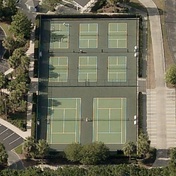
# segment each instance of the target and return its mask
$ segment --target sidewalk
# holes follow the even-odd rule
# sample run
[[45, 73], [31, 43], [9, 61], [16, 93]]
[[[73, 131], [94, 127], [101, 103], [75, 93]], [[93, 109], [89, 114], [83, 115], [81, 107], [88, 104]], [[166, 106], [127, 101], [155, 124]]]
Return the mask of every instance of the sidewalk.
[[30, 131], [27, 131], [25, 132], [21, 130], [15, 126], [5, 120], [4, 121], [1, 117], [0, 120], [0, 124], [4, 125], [5, 126], [13, 131], [24, 139], [27, 139], [25, 138], [30, 136], [31, 136], [31, 135]]
[[[152, 42], [152, 46], [155, 75], [154, 74], [156, 89], [148, 89], [147, 92], [147, 130], [149, 137], [151, 141], [151, 145], [157, 149], [157, 156], [155, 161], [152, 167], [159, 167], [166, 166], [168, 162], [167, 150], [171, 146], [175, 146], [174, 138], [171, 144], [172, 134], [173, 136], [173, 132], [169, 131], [174, 127], [170, 126], [175, 124], [169, 122], [175, 119], [175, 115], [168, 113], [168, 109], [171, 110], [171, 104], [175, 104], [175, 100], [171, 100], [170, 90], [172, 93], [172, 89], [168, 89], [165, 82], [164, 78], [165, 74], [165, 63], [164, 52], [162, 32], [160, 19], [160, 15], [157, 7], [152, 0], [139, 0], [147, 9], [149, 15], [150, 29]], [[176, 129], [176, 124], [175, 127]]]

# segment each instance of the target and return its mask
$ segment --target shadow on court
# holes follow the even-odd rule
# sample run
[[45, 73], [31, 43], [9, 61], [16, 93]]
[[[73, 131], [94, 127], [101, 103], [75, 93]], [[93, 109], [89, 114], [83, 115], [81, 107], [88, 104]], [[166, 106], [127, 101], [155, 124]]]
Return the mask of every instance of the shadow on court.
[[51, 42], [62, 42], [64, 38], [67, 38], [67, 36], [54, 33], [52, 33], [51, 36]]
[[52, 72], [49, 73], [49, 77], [52, 78], [57, 78], [61, 75], [57, 73], [52, 71]]

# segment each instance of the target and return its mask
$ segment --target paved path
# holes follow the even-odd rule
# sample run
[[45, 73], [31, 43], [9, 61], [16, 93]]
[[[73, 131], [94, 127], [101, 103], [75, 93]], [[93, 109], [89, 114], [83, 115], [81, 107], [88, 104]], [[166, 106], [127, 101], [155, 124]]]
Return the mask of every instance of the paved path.
[[12, 151], [8, 151], [8, 157], [9, 155], [8, 160], [9, 169], [25, 169], [24, 165], [22, 161], [18, 155], [16, 153]]
[[162, 33], [159, 13], [156, 6], [152, 0], [139, 0], [147, 9], [149, 14], [150, 28], [152, 41], [153, 59], [154, 59], [155, 81], [156, 88], [153, 90], [147, 90], [147, 130], [151, 141], [151, 145], [157, 148], [157, 158], [153, 166], [162, 166], [167, 164], [167, 154], [166, 150], [168, 147], [175, 146], [175, 140], [173, 136], [176, 134], [173, 128], [176, 128], [175, 117], [174, 109], [172, 109], [175, 105], [175, 101], [173, 98], [175, 95], [174, 89], [168, 89], [165, 84], [164, 78], [165, 70], [165, 64], [163, 44]]

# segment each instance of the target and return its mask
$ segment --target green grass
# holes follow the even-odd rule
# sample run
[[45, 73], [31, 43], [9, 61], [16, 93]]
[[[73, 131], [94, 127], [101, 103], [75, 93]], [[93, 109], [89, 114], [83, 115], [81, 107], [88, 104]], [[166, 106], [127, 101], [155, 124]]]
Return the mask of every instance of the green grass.
[[9, 26], [8, 24], [4, 22], [0, 22], [0, 25], [3, 30], [4, 30], [6, 35], [9, 36], [10, 35], [9, 28], [10, 24]]
[[22, 145], [23, 144], [19, 145], [19, 146], [15, 148], [15, 152], [18, 154], [23, 154]]

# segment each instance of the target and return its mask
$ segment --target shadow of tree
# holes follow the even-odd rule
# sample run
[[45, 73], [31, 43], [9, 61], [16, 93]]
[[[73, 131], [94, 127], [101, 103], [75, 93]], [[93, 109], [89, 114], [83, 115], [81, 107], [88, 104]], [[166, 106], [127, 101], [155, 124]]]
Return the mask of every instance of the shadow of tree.
[[51, 33], [51, 42], [57, 42], [55, 41], [63, 42], [63, 39], [68, 37], [64, 36], [66, 35], [62, 35], [55, 33]]

